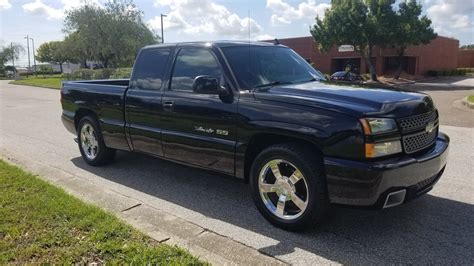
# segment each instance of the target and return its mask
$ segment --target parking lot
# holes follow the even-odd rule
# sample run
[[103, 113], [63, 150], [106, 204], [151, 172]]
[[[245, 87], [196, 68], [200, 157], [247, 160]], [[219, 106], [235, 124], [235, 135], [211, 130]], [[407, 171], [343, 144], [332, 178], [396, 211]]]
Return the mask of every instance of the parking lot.
[[[474, 110], [468, 110], [456, 105], [459, 98], [467, 93], [474, 94], [474, 90], [467, 88], [426, 90], [434, 99], [440, 111], [441, 119], [441, 129], [451, 137], [451, 147], [447, 168], [438, 185], [428, 194], [406, 205], [380, 211], [372, 211], [335, 207], [326, 222], [319, 227], [305, 232], [295, 233], [284, 231], [271, 226], [255, 209], [247, 185], [237, 180], [141, 155], [119, 152], [115, 162], [105, 167], [95, 168], [84, 163], [71, 134], [64, 129], [60, 121], [61, 107], [59, 103], [59, 91], [55, 90], [13, 85], [0, 81], [0, 155], [15, 160], [15, 156], [40, 162], [42, 166], [58, 169], [80, 180], [96, 185], [108, 193], [117, 193], [141, 203], [134, 211], [139, 213], [141, 208], [151, 207], [166, 212], [212, 232], [233, 240], [286, 263], [295, 264], [337, 263], [364, 264], [399, 263], [474, 264], [474, 169]], [[80, 191], [85, 197], [102, 193], [95, 191]], [[43, 173], [39, 167], [37, 173]]]

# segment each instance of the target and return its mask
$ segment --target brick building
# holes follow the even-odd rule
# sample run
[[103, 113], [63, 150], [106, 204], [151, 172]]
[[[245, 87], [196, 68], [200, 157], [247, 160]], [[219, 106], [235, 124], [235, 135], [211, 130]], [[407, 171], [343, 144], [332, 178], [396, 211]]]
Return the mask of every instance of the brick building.
[[[449, 70], [458, 68], [458, 61], [459, 41], [455, 39], [439, 36], [427, 45], [414, 46], [410, 46], [406, 52], [402, 62], [403, 70], [409, 74], [414, 75], [424, 75], [429, 70]], [[311, 36], [307, 37], [303, 37], [283, 39], [277, 39], [280, 43], [293, 49], [303, 57], [315, 65], [315, 67], [324, 73], [333, 73], [337, 71], [344, 70], [347, 66], [351, 67], [353, 72], [360, 73], [368, 73], [368, 68], [366, 63], [357, 52], [349, 51], [339, 51], [339, 47], [334, 47], [326, 53], [319, 52], [318, 45]], [[376, 71], [378, 75], [393, 73], [396, 69], [398, 65], [396, 51], [393, 49], [384, 49], [375, 47], [373, 51], [372, 61], [375, 65]]]
[[470, 68], [474, 67], [474, 49], [469, 49], [465, 50], [459, 50], [458, 55], [458, 67], [463, 68]]

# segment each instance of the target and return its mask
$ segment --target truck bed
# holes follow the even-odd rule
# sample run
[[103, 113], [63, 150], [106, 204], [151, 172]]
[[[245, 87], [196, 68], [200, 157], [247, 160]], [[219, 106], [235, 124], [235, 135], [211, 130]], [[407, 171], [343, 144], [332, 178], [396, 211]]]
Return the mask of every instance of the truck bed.
[[[98, 80], [76, 81], [69, 81], [63, 82], [61, 92], [61, 101], [63, 109], [63, 118], [71, 120], [77, 126], [78, 121], [74, 121], [75, 113], [87, 113], [96, 116], [104, 138], [112, 149], [113, 148], [129, 150], [125, 135], [124, 101], [126, 92], [129, 84], [129, 79], [116, 79], [114, 80]], [[75, 131], [74, 127], [71, 131]]]

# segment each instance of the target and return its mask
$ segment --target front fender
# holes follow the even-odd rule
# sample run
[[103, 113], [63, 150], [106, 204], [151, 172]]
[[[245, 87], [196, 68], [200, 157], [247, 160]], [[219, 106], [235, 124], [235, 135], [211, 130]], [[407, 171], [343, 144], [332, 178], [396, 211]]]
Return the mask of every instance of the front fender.
[[240, 138], [236, 143], [235, 170], [236, 177], [245, 178], [245, 157], [247, 150], [251, 144], [252, 139], [256, 136], [269, 135], [278, 136], [309, 142], [322, 149], [324, 142], [328, 137], [328, 134], [323, 130], [302, 125], [284, 122], [261, 120], [257, 120], [253, 121], [250, 121], [246, 124], [245, 129], [239, 129], [238, 134]]

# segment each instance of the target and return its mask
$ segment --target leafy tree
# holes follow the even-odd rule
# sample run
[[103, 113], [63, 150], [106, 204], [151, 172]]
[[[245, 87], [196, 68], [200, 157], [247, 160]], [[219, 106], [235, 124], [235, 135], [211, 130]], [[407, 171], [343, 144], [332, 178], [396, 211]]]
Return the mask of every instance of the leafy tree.
[[64, 23], [64, 29], [69, 35], [69, 37], [75, 40], [73, 49], [78, 57], [99, 61], [106, 67], [119, 67], [132, 65], [137, 51], [144, 46], [158, 42], [158, 37], [148, 28], [143, 20], [143, 12], [137, 8], [135, 4], [130, 0], [110, 0], [106, 3], [104, 8], [91, 4], [87, 4], [78, 9], [75, 9], [68, 12]]
[[54, 62], [54, 52], [53, 43], [55, 42], [46, 42], [48, 43], [44, 43], [39, 46], [36, 52], [36, 59], [40, 62]]
[[14, 59], [18, 60], [20, 55], [20, 54], [24, 52], [24, 48], [20, 44], [14, 43], [12, 45], [8, 46], [4, 46], [0, 48], [0, 70], [2, 73], [5, 69], [5, 65], [8, 61], [12, 61]]
[[41, 62], [46, 62], [50, 63], [59, 64], [61, 72], [63, 71], [63, 66], [62, 68], [63, 63], [68, 62], [76, 62], [75, 58], [70, 54], [68, 50], [67, 50], [63, 41], [50, 41], [52, 42], [42, 43], [37, 50], [36, 59]]
[[324, 19], [316, 18], [316, 23], [310, 30], [311, 34], [319, 44], [321, 50], [327, 51], [335, 45], [353, 45], [356, 51], [358, 52], [369, 67], [372, 80], [377, 80], [375, 68], [371, 59], [374, 46], [378, 45], [380, 46], [386, 44], [389, 37], [388, 31], [390, 26], [394, 21], [395, 16], [391, 6], [396, 0], [332, 0], [332, 5], [330, 9], [326, 11]]
[[474, 44], [470, 44], [468, 45], [463, 45], [459, 48], [463, 50], [474, 49]]
[[71, 62], [76, 62], [81, 64], [81, 67], [86, 68], [87, 66], [87, 60], [93, 58], [92, 54], [85, 49], [86, 45], [84, 42], [85, 40], [81, 38], [77, 32], [74, 32], [65, 37], [65, 38], [63, 42], [63, 49], [68, 53], [71, 58]]
[[397, 79], [401, 72], [401, 65], [402, 59], [408, 46], [413, 45], [427, 44], [437, 36], [431, 27], [431, 21], [425, 16], [421, 16], [422, 6], [414, 0], [401, 1], [397, 10], [394, 10], [395, 0], [333, 0], [331, 9], [327, 10], [325, 16], [324, 21], [316, 17], [316, 24], [310, 29], [311, 33], [315, 39], [320, 45], [321, 50], [326, 51], [335, 45], [349, 44], [354, 46], [356, 51], [359, 52], [369, 67], [372, 80], [376, 80], [375, 68], [370, 60], [374, 46], [383, 47], [391, 47], [396, 48], [399, 59], [399, 65], [396, 77]]
[[397, 79], [399, 78], [402, 70], [402, 59], [408, 46], [413, 45], [427, 44], [438, 36], [431, 27], [431, 20], [425, 16], [421, 16], [422, 8], [421, 4], [419, 4], [414, 0], [401, 2], [397, 12], [396, 23], [391, 31], [390, 42], [395, 49], [396, 47], [398, 58], [398, 68], [395, 77]]

